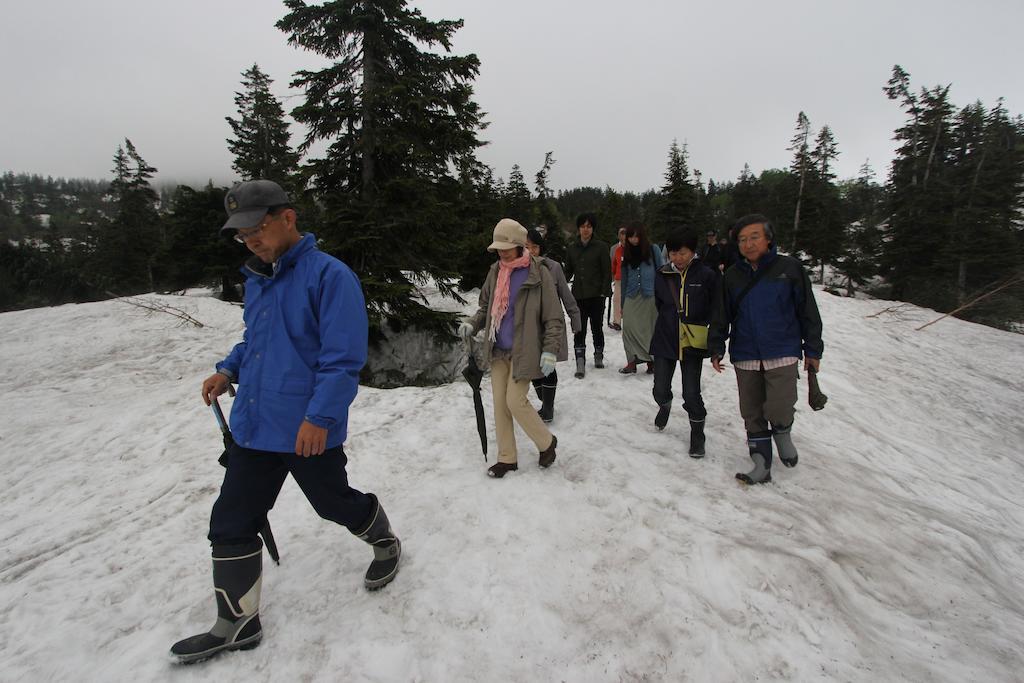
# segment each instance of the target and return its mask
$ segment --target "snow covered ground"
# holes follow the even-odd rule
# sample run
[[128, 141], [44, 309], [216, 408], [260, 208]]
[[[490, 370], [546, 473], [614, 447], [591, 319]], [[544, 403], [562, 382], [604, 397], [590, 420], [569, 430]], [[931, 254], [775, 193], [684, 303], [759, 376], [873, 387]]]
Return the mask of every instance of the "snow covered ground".
[[0, 314], [0, 681], [216, 680], [221, 681], [738, 681], [742, 680], [1019, 681], [1024, 669], [1024, 506], [1021, 502], [1024, 337], [950, 319], [914, 333], [934, 312], [911, 307], [872, 319], [885, 303], [819, 295], [827, 342], [820, 383], [831, 399], [823, 413], [809, 411], [804, 382], [794, 434], [802, 458], [796, 470], [777, 469], [773, 485], [744, 489], [732, 476], [748, 466], [732, 371], [703, 377], [708, 417], [708, 456], [699, 462], [686, 457], [686, 416], [677, 404], [666, 432], [656, 431], [648, 376], [619, 376], [619, 334], [608, 333], [609, 366], [578, 382], [563, 362], [553, 430], [559, 438], [558, 460], [550, 470], [539, 470], [533, 446], [520, 434], [520, 471], [498, 481], [486, 478], [467, 385], [359, 391], [347, 446], [352, 484], [379, 495], [404, 543], [404, 564], [394, 584], [372, 595], [361, 588], [370, 550], [343, 529], [318, 519], [290, 479], [270, 516], [284, 557], [281, 566], [265, 563], [262, 646], [191, 667], [173, 667], [165, 656], [173, 641], [211, 626], [214, 614], [205, 531], [221, 477], [219, 432], [198, 394], [201, 381], [241, 334], [240, 309], [207, 297], [156, 297], [189, 310], [206, 328], [185, 327], [117, 301]]

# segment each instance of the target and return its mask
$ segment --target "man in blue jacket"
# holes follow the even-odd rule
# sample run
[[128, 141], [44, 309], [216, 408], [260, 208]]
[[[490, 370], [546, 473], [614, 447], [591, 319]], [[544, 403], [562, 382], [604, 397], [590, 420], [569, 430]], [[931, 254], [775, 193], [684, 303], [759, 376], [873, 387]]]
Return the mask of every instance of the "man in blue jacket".
[[783, 465], [795, 467], [799, 456], [790, 436], [797, 398], [798, 365], [803, 357], [805, 371], [818, 370], [823, 350], [822, 324], [808, 275], [800, 262], [791, 257], [777, 255], [771, 223], [762, 214], [752, 214], [739, 219], [732, 230], [731, 240], [738, 245], [742, 259], [726, 271], [717, 298], [709, 331], [708, 346], [715, 372], [721, 372], [727, 337], [731, 359], [736, 370], [740, 409], [748, 436], [748, 449], [755, 468], [748, 473], [737, 473], [736, 478], [748, 484], [771, 482], [772, 446], [773, 437]]
[[262, 544], [258, 536], [289, 472], [319, 515], [341, 525], [372, 546], [375, 555], [363, 582], [370, 591], [390, 583], [398, 569], [401, 547], [376, 496], [361, 492], [349, 486], [343, 445], [347, 431], [348, 410], [357, 393], [359, 372], [366, 360], [368, 324], [360, 281], [344, 263], [318, 250], [314, 235], [297, 231], [297, 215], [283, 189], [271, 180], [241, 182], [225, 196], [228, 219], [220, 231], [245, 244], [254, 255], [245, 265], [245, 328], [243, 339], [203, 382], [201, 394], [207, 406], [234, 382], [239, 384], [229, 420], [233, 438], [221, 491], [212, 510], [209, 537], [212, 546], [213, 574], [218, 617], [210, 631], [177, 642], [170, 652], [182, 664], [202, 660], [227, 650], [249, 649], [259, 644], [262, 634], [259, 616]]

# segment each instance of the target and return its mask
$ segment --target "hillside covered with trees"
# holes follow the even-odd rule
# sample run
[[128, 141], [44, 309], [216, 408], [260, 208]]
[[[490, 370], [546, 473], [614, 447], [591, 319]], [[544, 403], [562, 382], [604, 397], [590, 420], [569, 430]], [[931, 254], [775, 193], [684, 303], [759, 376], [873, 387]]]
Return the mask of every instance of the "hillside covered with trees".
[[[598, 214], [597, 237], [611, 242], [619, 226], [630, 221], [644, 222], [656, 242], [677, 226], [724, 236], [736, 217], [755, 211], [772, 217], [780, 248], [797, 255], [843, 294], [863, 290], [949, 312], [991, 293], [957, 315], [1012, 330], [1024, 320], [1022, 188], [1024, 177], [1024, 120], [998, 102], [954, 104], [950, 85], [918, 86], [898, 64], [878, 91], [905, 114], [897, 131], [877, 131], [898, 141], [897, 153], [883, 180], [865, 161], [857, 178], [837, 179], [834, 165], [843, 148], [826, 122], [817, 122], [795, 102], [793, 138], [777, 142], [791, 153], [790, 167], [755, 171], [744, 165], [732, 179], [705, 178], [683, 143], [667, 139], [663, 185], [640, 193], [585, 187], [554, 191], [549, 183], [559, 150], [505, 169], [490, 169], [476, 157], [487, 121], [473, 98], [473, 82], [481, 67], [476, 55], [454, 55], [450, 44], [461, 20], [431, 21], [405, 2], [327, 3], [321, 6], [286, 0], [287, 14], [276, 24], [289, 44], [323, 55], [323, 69], [296, 72], [291, 83], [304, 94], [289, 113], [302, 127], [301, 141], [293, 147], [284, 104], [271, 93], [272, 80], [256, 63], [242, 70], [235, 112], [224, 112], [233, 134], [227, 141], [239, 179], [270, 177], [290, 189], [301, 216], [301, 227], [315, 231], [325, 250], [348, 262], [361, 277], [378, 334], [411, 325], [441, 333], [452, 330], [454, 317], [426, 306], [415, 294], [418, 285], [432, 278], [451, 298], [480, 284], [493, 258], [485, 252], [493, 224], [504, 215], [548, 231], [551, 257], [559, 258], [573, 233], [575, 215], [587, 210]], [[207, 285], [218, 287], [227, 299], [236, 296], [245, 248], [217, 237], [225, 186], [154, 188], [156, 169], [128, 139], [113, 152], [108, 179], [59, 179], [6, 172], [0, 177], [0, 311]]]

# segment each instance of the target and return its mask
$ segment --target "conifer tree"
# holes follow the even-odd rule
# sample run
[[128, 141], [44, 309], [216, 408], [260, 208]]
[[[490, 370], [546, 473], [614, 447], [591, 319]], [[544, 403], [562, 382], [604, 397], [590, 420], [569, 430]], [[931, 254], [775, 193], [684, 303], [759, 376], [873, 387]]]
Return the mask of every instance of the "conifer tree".
[[360, 275], [371, 313], [372, 334], [380, 333], [380, 318], [397, 328], [410, 324], [437, 330], [452, 330], [456, 316], [429, 310], [415, 294], [415, 285], [433, 277], [442, 293], [458, 297], [450, 279], [455, 275], [451, 248], [476, 228], [451, 207], [457, 205], [463, 186], [453, 172], [469, 162], [480, 144], [476, 133], [483, 127], [480, 110], [472, 98], [472, 82], [480, 69], [476, 55], [452, 56], [451, 38], [462, 25], [461, 20], [430, 21], [403, 0], [332, 1], [312, 6], [301, 0], [285, 0], [289, 13], [277, 24], [292, 45], [318, 53], [332, 61], [323, 69], [298, 71], [292, 85], [303, 90], [306, 98], [291, 114], [309, 130], [298, 151], [303, 152], [319, 141], [328, 143], [322, 156], [308, 161], [302, 169], [310, 191], [324, 211], [318, 231], [326, 250], [347, 262]]
[[845, 227], [845, 232], [842, 251], [837, 261], [837, 271], [845, 277], [847, 293], [851, 297], [857, 288], [867, 283], [878, 271], [878, 262], [882, 247], [881, 225], [884, 219], [884, 189], [874, 181], [874, 171], [866, 160], [856, 179], [841, 184], [840, 189], [843, 202], [842, 222]]
[[164, 237], [157, 207], [158, 197], [149, 182], [157, 170], [146, 163], [129, 139], [125, 139], [123, 146], [119, 146], [114, 158], [113, 178], [109, 192], [116, 213], [112, 220], [97, 230], [92, 269], [96, 277], [94, 284], [97, 288], [119, 294], [129, 294], [155, 290], [157, 277], [154, 268], [157, 256], [162, 250]]
[[523, 174], [519, 165], [514, 163], [511, 170], [504, 194], [505, 217], [511, 218], [526, 226], [530, 226], [532, 211], [532, 202], [531, 195]]
[[797, 179], [797, 187], [793, 222], [790, 234], [789, 247], [790, 251], [796, 251], [801, 218], [801, 212], [808, 175], [813, 167], [813, 162], [810, 156], [809, 146], [810, 124], [809, 120], [802, 110], [798, 115], [796, 131], [788, 149], [794, 153], [794, 158], [790, 168], [791, 172]]
[[693, 225], [696, 202], [696, 198], [687, 163], [687, 152], [685, 143], [681, 148], [676, 140], [673, 140], [669, 150], [669, 157], [664, 175], [665, 183], [660, 190], [655, 221], [651, 227], [651, 240], [659, 242], [674, 228]]
[[237, 92], [234, 101], [237, 108], [237, 118], [225, 117], [235, 136], [227, 140], [228, 147], [235, 158], [232, 166], [242, 180], [271, 179], [287, 189], [294, 189], [293, 181], [300, 155], [291, 149], [289, 127], [284, 118], [284, 111], [279, 101], [270, 90], [272, 79], [260, 70], [257, 64], [242, 73], [242, 92]]
[[565, 245], [561, 228], [559, 212], [553, 198], [553, 193], [548, 185], [550, 171], [555, 162], [552, 151], [545, 153], [545, 158], [542, 167], [535, 175], [535, 184], [536, 198], [533, 209], [533, 225], [546, 229], [545, 246], [546, 250], [545, 255], [560, 262], [564, 260]]
[[948, 98], [949, 86], [921, 90], [918, 95], [910, 95], [905, 73], [897, 66], [886, 92], [891, 99], [901, 99], [908, 121], [895, 132], [895, 139], [900, 142], [891, 166], [889, 189], [889, 215], [882, 266], [891, 284], [893, 297], [935, 307], [944, 307], [953, 298], [955, 273], [946, 257], [953, 235], [953, 210], [955, 206], [954, 175], [950, 157], [953, 125], [953, 108]]

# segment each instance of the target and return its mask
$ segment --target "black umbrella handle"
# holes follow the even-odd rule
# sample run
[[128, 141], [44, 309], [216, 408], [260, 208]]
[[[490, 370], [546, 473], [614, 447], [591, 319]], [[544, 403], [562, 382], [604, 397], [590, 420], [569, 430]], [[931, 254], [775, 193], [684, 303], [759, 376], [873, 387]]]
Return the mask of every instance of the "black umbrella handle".
[[221, 431], [224, 436], [230, 436], [230, 429], [218, 401], [217, 397], [213, 397], [211, 403], [211, 408], [214, 414], [216, 420]]

